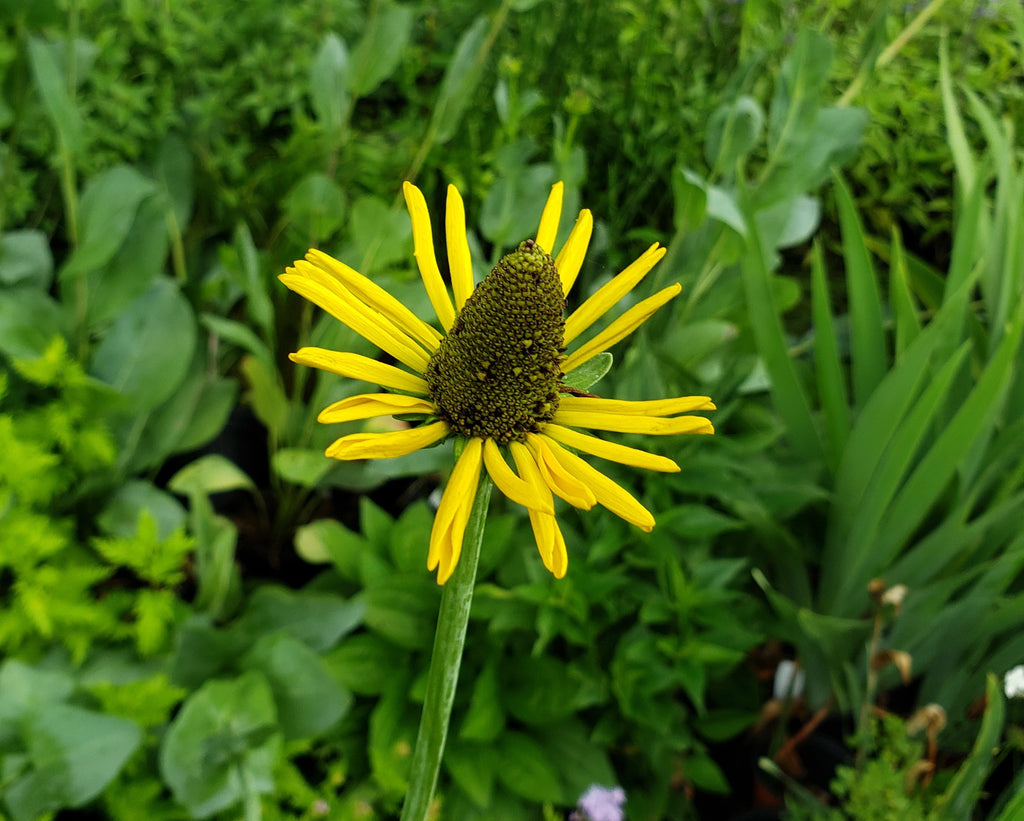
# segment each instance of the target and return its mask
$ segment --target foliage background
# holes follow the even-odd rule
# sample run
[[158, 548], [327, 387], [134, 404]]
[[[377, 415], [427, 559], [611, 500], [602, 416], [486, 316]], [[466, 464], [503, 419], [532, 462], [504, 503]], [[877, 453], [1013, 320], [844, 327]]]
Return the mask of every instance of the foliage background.
[[[233, 5], [137, 0], [0, 3], [0, 431], [0, 811], [16, 821], [82, 811], [117, 818], [388, 818], [404, 793], [439, 593], [422, 564], [433, 496], [452, 460], [444, 448], [385, 463], [330, 464], [321, 451], [340, 432], [315, 425], [316, 410], [356, 388], [290, 367], [285, 354], [303, 343], [371, 353], [365, 342], [286, 294], [274, 277], [312, 244], [354, 265], [426, 315], [429, 307], [411, 267], [411, 232], [397, 193], [412, 178], [435, 206], [449, 181], [465, 195], [477, 276], [534, 229], [550, 183], [565, 179], [567, 213], [586, 205], [598, 221], [577, 294], [587, 295], [656, 238], [671, 248], [649, 288], [680, 280], [685, 294], [623, 351], [601, 393], [629, 398], [708, 393], [718, 402], [715, 439], [657, 444], [685, 467], [672, 477], [611, 473], [656, 510], [659, 526], [647, 537], [602, 514], [562, 517], [573, 568], [561, 583], [547, 577], [524, 541], [520, 510], [494, 504], [441, 791], [444, 818], [563, 817], [590, 783], [623, 784], [630, 818], [720, 817], [751, 805], [759, 754], [775, 754], [815, 709], [831, 704], [857, 748], [898, 765], [842, 771], [836, 806], [884, 793], [872, 779], [915, 768], [924, 752], [862, 719], [862, 708], [897, 692], [905, 715], [930, 700], [946, 708], [948, 754], [974, 753], [919, 798], [920, 812], [1010, 814], [1020, 777], [991, 805], [973, 808], [983, 782], [995, 793], [1015, 759], [1012, 703], [1004, 750], [1000, 693], [985, 679], [1021, 661], [1021, 402], [1020, 128], [1024, 21], [1015, 2], [885, 4], [627, 0], [582, 6], [522, 0], [488, 4], [341, 0]], [[797, 657], [807, 672], [807, 696], [776, 716], [769, 680], [782, 657]], [[877, 608], [863, 588], [874, 575], [911, 587], [900, 613]], [[901, 688], [889, 650], [913, 656], [912, 686]], [[990, 709], [981, 725], [970, 705], [987, 694]]]

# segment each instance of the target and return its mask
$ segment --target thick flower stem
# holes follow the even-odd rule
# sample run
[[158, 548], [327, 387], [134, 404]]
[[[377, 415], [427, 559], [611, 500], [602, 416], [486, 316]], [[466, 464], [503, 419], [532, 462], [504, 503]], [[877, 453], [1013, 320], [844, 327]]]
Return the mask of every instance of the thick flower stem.
[[401, 814], [401, 821], [426, 821], [438, 779], [460, 667], [492, 484], [485, 471], [481, 476], [463, 540], [461, 556], [452, 575], [443, 589], [423, 709], [411, 766], [410, 785]]

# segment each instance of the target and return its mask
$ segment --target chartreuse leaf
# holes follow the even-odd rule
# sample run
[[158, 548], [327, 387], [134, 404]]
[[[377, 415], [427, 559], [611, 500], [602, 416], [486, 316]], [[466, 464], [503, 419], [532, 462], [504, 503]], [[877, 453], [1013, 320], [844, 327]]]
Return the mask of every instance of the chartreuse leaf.
[[863, 229], [850, 193], [839, 175], [834, 173], [833, 179], [836, 202], [841, 228], [849, 307], [853, 391], [856, 404], [862, 407], [887, 371], [887, 359], [882, 307], [875, 274]]
[[190, 696], [164, 736], [159, 758], [161, 773], [178, 801], [185, 805], [194, 817], [205, 818], [243, 802], [273, 791], [275, 770], [281, 756], [282, 744], [271, 686], [260, 672], [250, 671], [233, 680], [209, 681]]
[[824, 417], [829, 461], [833, 471], [837, 469], [848, 435], [850, 424], [849, 402], [844, 372], [838, 349], [823, 255], [820, 244], [815, 242], [813, 248], [812, 275], [812, 312], [814, 328], [814, 352], [819, 396]]

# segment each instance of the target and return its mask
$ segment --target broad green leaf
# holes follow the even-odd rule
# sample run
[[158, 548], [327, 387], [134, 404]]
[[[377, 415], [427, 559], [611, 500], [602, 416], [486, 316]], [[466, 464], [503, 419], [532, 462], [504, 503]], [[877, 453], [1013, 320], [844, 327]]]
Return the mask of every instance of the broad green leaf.
[[258, 490], [247, 474], [225, 457], [218, 454], [208, 454], [198, 458], [181, 468], [168, 482], [168, 487], [173, 491], [184, 495], [217, 493], [231, 490], [244, 489], [256, 494]]
[[379, 695], [388, 690], [397, 675], [402, 676], [410, 672], [411, 654], [380, 637], [367, 633], [360, 633], [346, 638], [322, 658], [336, 680], [349, 690], [360, 695]]
[[18, 731], [19, 723], [24, 715], [37, 708], [67, 699], [75, 689], [75, 680], [65, 671], [39, 669], [16, 659], [7, 659], [0, 666], [0, 739], [6, 745]]
[[133, 301], [116, 319], [95, 350], [91, 368], [91, 373], [111, 386], [131, 402], [134, 413], [139, 414], [157, 407], [177, 390], [186, 376], [196, 342], [196, 323], [190, 305], [171, 281], [162, 279], [154, 282], [147, 292]]
[[200, 315], [200, 323], [217, 337], [235, 345], [253, 355], [263, 363], [269, 365], [273, 364], [273, 356], [266, 344], [249, 326], [241, 322], [209, 313], [204, 313]]
[[159, 758], [161, 774], [178, 801], [185, 805], [194, 817], [205, 818], [259, 795], [273, 792], [275, 785], [275, 773], [281, 757], [282, 747], [272, 690], [263, 675], [252, 670], [233, 680], [208, 682], [190, 696], [164, 736]]
[[245, 293], [247, 314], [263, 332], [263, 338], [268, 341], [268, 345], [272, 348], [275, 335], [274, 311], [267, 284], [262, 276], [260, 257], [248, 226], [245, 222], [239, 222], [236, 226], [233, 237], [233, 248], [237, 254], [241, 277], [239, 284]]
[[563, 784], [565, 793], [570, 796], [581, 796], [592, 784], [613, 785], [618, 781], [603, 744], [592, 738], [593, 729], [577, 718], [541, 729], [537, 738], [550, 757]]
[[799, 33], [793, 50], [785, 59], [778, 79], [776, 83], [769, 116], [768, 145], [771, 154], [783, 154], [796, 148], [813, 132], [814, 119], [818, 111], [820, 99], [829, 75], [833, 52], [833, 46], [823, 34], [805, 27]]
[[0, 352], [13, 359], [34, 359], [43, 355], [54, 338], [66, 336], [66, 316], [61, 306], [46, 293], [33, 286], [22, 286], [0, 289]]
[[113, 779], [141, 743], [141, 731], [136, 724], [126, 719], [95, 713], [75, 706], [53, 703], [36, 709], [23, 718], [22, 731], [30, 769], [7, 786], [4, 794], [5, 802], [15, 821], [31, 821], [60, 808], [82, 806], [97, 796]]
[[458, 731], [458, 738], [468, 741], [492, 742], [499, 737], [506, 725], [506, 719], [500, 696], [503, 689], [503, 683], [499, 678], [499, 665], [496, 659], [491, 659], [474, 679], [469, 707]]
[[742, 162], [759, 141], [764, 124], [764, 114], [759, 104], [751, 97], [743, 95], [733, 101], [722, 104], [712, 113], [706, 125], [705, 158], [710, 168], [731, 178], [737, 169], [737, 164]]
[[837, 470], [846, 442], [850, 426], [849, 403], [844, 371], [839, 355], [824, 260], [820, 244], [815, 241], [812, 265], [812, 313], [814, 330], [814, 351], [819, 398], [822, 407], [830, 466], [833, 472]]
[[45, 291], [49, 288], [53, 275], [53, 260], [47, 237], [43, 232], [34, 230], [9, 231], [0, 236], [0, 284], [9, 285], [21, 283]]
[[349, 59], [347, 47], [342, 39], [336, 34], [332, 32], [325, 35], [312, 65], [310, 77], [310, 94], [313, 108], [317, 118], [327, 133], [336, 137], [347, 124], [351, 104]]
[[303, 242], [312, 245], [317, 245], [333, 236], [344, 225], [346, 204], [342, 190], [333, 180], [321, 173], [313, 172], [304, 177], [296, 183], [284, 198], [285, 212], [294, 229]]
[[452, 138], [457, 131], [463, 115], [483, 74], [483, 64], [487, 56], [487, 40], [488, 20], [481, 14], [462, 35], [448, 64], [434, 106], [429, 129], [436, 144], [442, 145]]
[[720, 794], [727, 794], [730, 788], [727, 779], [719, 767], [711, 757], [704, 753], [694, 753], [687, 756], [683, 764], [683, 777], [699, 789]]
[[130, 166], [120, 165], [103, 171], [89, 181], [85, 187], [80, 200], [80, 228], [78, 244], [60, 273], [61, 280], [65, 282], [95, 271], [108, 263], [128, 237], [141, 203], [156, 192], [155, 184]]
[[58, 44], [49, 42], [37, 37], [30, 36], [27, 41], [28, 53], [34, 81], [47, 113], [57, 133], [60, 144], [71, 156], [78, 153], [85, 147], [84, 126], [73, 97], [67, 86], [54, 52]]
[[282, 448], [275, 451], [271, 457], [271, 466], [275, 474], [287, 482], [310, 489], [315, 488], [333, 468], [335, 463], [330, 459], [326, 458], [321, 450], [298, 448]]
[[179, 134], [169, 133], [163, 140], [159, 148], [153, 170], [154, 177], [164, 196], [161, 198], [166, 209], [167, 216], [171, 223], [168, 233], [179, 238], [186, 229], [192, 216], [194, 195], [194, 178], [193, 155], [186, 141]]
[[803, 244], [810, 239], [819, 225], [821, 207], [818, 198], [802, 195], [798, 195], [790, 198], [783, 199], [757, 212], [756, 217], [762, 238], [772, 249], [781, 249]]
[[364, 96], [375, 90], [381, 83], [392, 75], [400, 63], [403, 53], [411, 35], [415, 12], [412, 6], [391, 2], [374, 4], [360, 40], [351, 54], [351, 73], [350, 86], [353, 94], [358, 97]]
[[283, 439], [290, 410], [290, 404], [282, 386], [280, 373], [268, 362], [248, 354], [242, 359], [241, 368], [249, 388], [246, 397], [257, 417], [265, 426], [272, 436], [279, 440]]
[[704, 185], [697, 182], [697, 174], [676, 164], [673, 169], [672, 176], [672, 187], [674, 204], [674, 226], [677, 232], [693, 231], [702, 223], [705, 217], [707, 208], [707, 194]]
[[136, 534], [139, 516], [144, 510], [153, 516], [157, 524], [157, 537], [164, 540], [176, 529], [184, 525], [187, 513], [178, 500], [170, 494], [147, 481], [132, 479], [120, 486], [113, 494], [97, 517], [97, 523], [105, 535], [129, 538]]
[[850, 193], [840, 177], [834, 175], [834, 186], [836, 201], [842, 233], [843, 250], [849, 307], [853, 393], [857, 406], [863, 406], [888, 369], [882, 306], [875, 273], [862, 226]]
[[297, 552], [307, 561], [313, 563], [332, 562], [337, 572], [347, 581], [360, 581], [360, 558], [370, 548], [362, 536], [349, 530], [336, 521], [329, 519], [319, 519], [299, 527], [296, 532], [295, 543]]
[[440, 597], [440, 589], [425, 572], [416, 576], [392, 576], [370, 584], [365, 591], [366, 603], [366, 625], [376, 633], [407, 649], [422, 649], [430, 646], [433, 637]]
[[237, 631], [254, 639], [272, 632], [283, 632], [302, 642], [318, 653], [326, 651], [363, 623], [365, 607], [362, 597], [347, 599], [328, 593], [318, 593], [306, 590], [296, 591], [274, 585], [264, 584], [257, 588], [250, 597], [243, 614], [235, 626]]
[[416, 739], [417, 711], [408, 701], [406, 680], [393, 677], [388, 689], [378, 701], [370, 716], [368, 746], [371, 768], [374, 778], [383, 789], [397, 798], [407, 792], [413, 745]]
[[391, 208], [387, 203], [376, 197], [365, 196], [356, 200], [352, 205], [349, 217], [351, 241], [339, 258], [358, 261], [357, 269], [363, 274], [386, 268], [397, 263], [403, 263], [410, 258], [412, 253], [411, 226], [408, 214], [401, 210]]
[[324, 734], [349, 711], [353, 701], [352, 695], [337, 682], [319, 656], [304, 643], [284, 633], [275, 632], [263, 635], [241, 660], [243, 669], [259, 670], [266, 677], [274, 696], [279, 724], [286, 740], [293, 739], [315, 738]]
[[501, 735], [496, 744], [501, 764], [497, 772], [498, 780], [515, 794], [534, 802], [564, 803], [567, 797], [556, 773], [556, 767], [544, 747], [532, 737], [520, 732], [510, 731]]
[[388, 553], [395, 567], [402, 573], [415, 573], [422, 572], [425, 565], [425, 560], [434, 518], [434, 513], [425, 502], [421, 501], [409, 506], [392, 526], [388, 543]]
[[487, 811], [492, 801], [496, 771], [501, 765], [500, 760], [495, 760], [494, 751], [490, 745], [458, 740], [448, 741], [444, 753], [443, 764], [453, 781], [480, 810]]

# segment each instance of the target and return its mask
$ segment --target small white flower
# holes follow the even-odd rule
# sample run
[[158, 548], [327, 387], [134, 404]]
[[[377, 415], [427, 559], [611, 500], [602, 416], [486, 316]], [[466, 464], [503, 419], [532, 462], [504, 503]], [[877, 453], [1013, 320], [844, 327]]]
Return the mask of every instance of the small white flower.
[[1004, 691], [1007, 698], [1024, 697], [1024, 664], [1014, 667], [1005, 674], [1004, 683]]
[[780, 700], [796, 698], [802, 695], [805, 679], [805, 674], [793, 660], [781, 660], [777, 667], [773, 684], [773, 699]]

